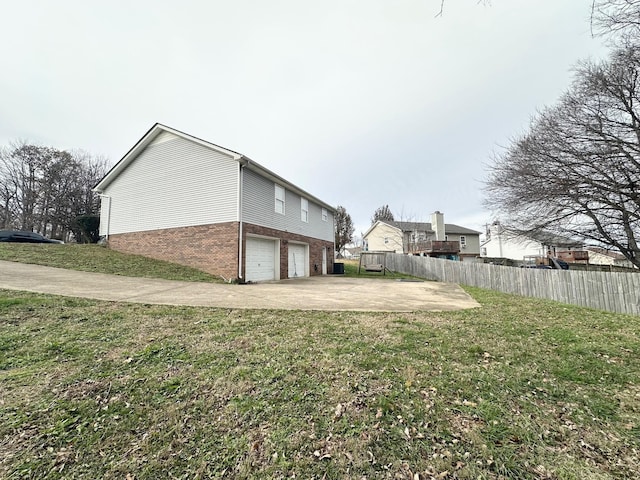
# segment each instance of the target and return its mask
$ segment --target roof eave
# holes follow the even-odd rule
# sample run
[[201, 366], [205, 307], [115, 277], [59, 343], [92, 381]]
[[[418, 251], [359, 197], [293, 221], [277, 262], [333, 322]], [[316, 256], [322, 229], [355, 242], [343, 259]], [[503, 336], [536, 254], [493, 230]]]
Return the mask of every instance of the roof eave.
[[194, 142], [205, 147], [227, 155], [246, 167], [275, 182], [285, 185], [289, 190], [293, 191], [302, 196], [325, 208], [334, 214], [337, 209], [330, 205], [291, 183], [258, 163], [239, 153], [220, 146], [159, 123], [155, 123], [134, 146], [107, 173], [92, 189], [98, 193], [103, 193], [110, 183], [117, 178], [120, 173], [163, 131], [168, 132], [180, 137]]
[[379, 220], [378, 220], [363, 234], [363, 238], [369, 235], [370, 232], [377, 226], [381, 224], [387, 225], [388, 226], [396, 230], [401, 234], [404, 232], [399, 228], [386, 222]]

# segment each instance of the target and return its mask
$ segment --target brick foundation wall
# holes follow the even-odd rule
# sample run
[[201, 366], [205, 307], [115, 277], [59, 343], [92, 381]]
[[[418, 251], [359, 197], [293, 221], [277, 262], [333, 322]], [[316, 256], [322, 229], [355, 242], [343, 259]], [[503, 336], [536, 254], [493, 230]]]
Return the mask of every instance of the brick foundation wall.
[[[226, 223], [127, 233], [110, 235], [108, 244], [113, 250], [140, 255], [196, 268], [228, 280], [238, 278], [238, 222]], [[333, 243], [317, 239], [250, 224], [243, 224], [243, 252], [246, 252], [246, 234], [260, 235], [280, 240], [280, 279], [288, 279], [288, 246], [290, 241], [304, 243], [309, 246], [309, 264], [307, 270], [311, 276], [322, 274], [322, 250], [324, 246], [327, 250], [327, 273], [332, 274], [334, 259]], [[245, 259], [243, 259], [243, 278], [245, 278]]]
[[[327, 247], [327, 273], [331, 274], [333, 270], [334, 257], [333, 242], [329, 242], [314, 238], [259, 226], [251, 224], [243, 224], [243, 252], [246, 252], [246, 236], [249, 234], [264, 236], [280, 240], [280, 278], [284, 279], [288, 278], [288, 244], [290, 241], [308, 244], [309, 248], [309, 265], [306, 266], [310, 276], [322, 275], [322, 248]], [[243, 278], [245, 278], [245, 263], [243, 260]]]
[[109, 235], [109, 247], [120, 252], [136, 254], [167, 261], [196, 268], [212, 274], [220, 276], [228, 280], [237, 278], [238, 264], [238, 222], [225, 223], [119, 234]]

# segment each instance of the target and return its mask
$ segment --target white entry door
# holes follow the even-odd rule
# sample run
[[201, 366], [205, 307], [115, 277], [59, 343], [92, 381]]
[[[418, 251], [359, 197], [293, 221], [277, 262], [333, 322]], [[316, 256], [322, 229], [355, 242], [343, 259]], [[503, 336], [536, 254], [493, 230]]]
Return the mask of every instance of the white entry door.
[[288, 278], [304, 277], [307, 276], [306, 265], [307, 264], [306, 257], [306, 245], [302, 244], [296, 244], [290, 242], [288, 246]]
[[322, 275], [326, 275], [327, 273], [327, 248], [325, 247], [323, 247], [322, 252]]
[[245, 275], [247, 281], [266, 281], [276, 279], [276, 240], [253, 237], [247, 237], [246, 242], [246, 260]]

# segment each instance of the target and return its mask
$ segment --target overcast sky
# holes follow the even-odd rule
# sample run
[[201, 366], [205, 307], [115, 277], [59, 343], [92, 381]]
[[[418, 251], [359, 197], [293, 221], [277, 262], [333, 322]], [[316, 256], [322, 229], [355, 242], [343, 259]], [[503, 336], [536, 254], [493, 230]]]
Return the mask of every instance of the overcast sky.
[[156, 121], [244, 154], [331, 205], [343, 205], [351, 215], [359, 233], [367, 229], [375, 209], [387, 203], [398, 220], [428, 221], [434, 209], [445, 213], [445, 221], [480, 230], [491, 218], [482, 207], [482, 182], [491, 153], [525, 130], [535, 110], [553, 103], [571, 83], [572, 67], [579, 59], [604, 57], [603, 39], [591, 38], [589, 19], [591, 0], [494, 0], [486, 7], [473, 0], [445, 0], [443, 16], [438, 16], [441, 0], [202, 0], [162, 1], [21, 0], [2, 3], [0, 42], [0, 145], [21, 139], [62, 149], [80, 149], [118, 161]]

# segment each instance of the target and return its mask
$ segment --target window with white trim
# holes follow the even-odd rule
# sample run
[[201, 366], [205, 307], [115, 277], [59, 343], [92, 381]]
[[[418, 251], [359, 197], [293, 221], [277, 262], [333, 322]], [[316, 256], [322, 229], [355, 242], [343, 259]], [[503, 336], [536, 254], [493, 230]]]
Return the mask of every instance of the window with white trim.
[[328, 212], [326, 208], [322, 208], [322, 221], [324, 221], [324, 222], [328, 221]]
[[275, 183], [275, 213], [285, 214], [285, 188]]
[[305, 198], [301, 197], [301, 220], [304, 222], [308, 223], [309, 213], [308, 200]]
[[460, 236], [460, 241], [459, 239], [461, 247], [465, 247], [466, 245], [466, 236]]

